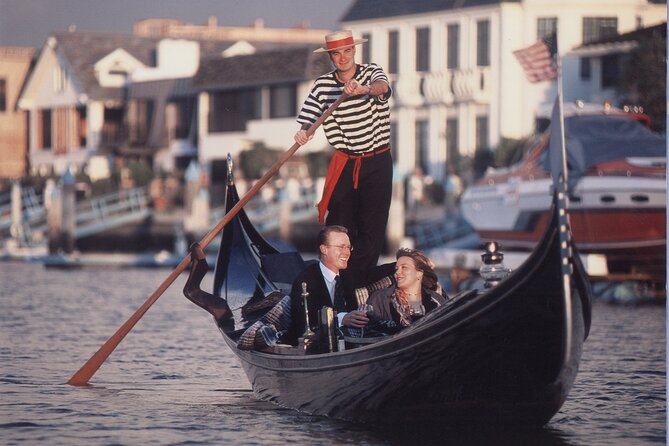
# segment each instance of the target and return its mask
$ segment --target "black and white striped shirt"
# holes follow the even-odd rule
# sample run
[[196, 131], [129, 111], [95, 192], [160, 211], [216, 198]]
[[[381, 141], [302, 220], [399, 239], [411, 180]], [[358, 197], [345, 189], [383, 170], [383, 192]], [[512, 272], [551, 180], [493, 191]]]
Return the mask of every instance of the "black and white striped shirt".
[[[384, 96], [376, 96], [362, 95], [349, 97], [323, 122], [323, 128], [329, 143], [337, 149], [345, 153], [358, 155], [372, 152], [388, 146], [390, 142], [390, 116], [388, 100], [392, 93], [390, 89]], [[313, 124], [330, 105], [340, 96], [343, 90], [343, 84], [336, 79], [334, 71], [321, 76], [315, 80], [310, 93], [303, 105], [297, 118], [297, 122], [301, 124]], [[388, 77], [378, 65], [374, 64], [357, 65], [354, 77], [361, 85], [367, 86], [376, 81], [384, 81], [389, 84]]]

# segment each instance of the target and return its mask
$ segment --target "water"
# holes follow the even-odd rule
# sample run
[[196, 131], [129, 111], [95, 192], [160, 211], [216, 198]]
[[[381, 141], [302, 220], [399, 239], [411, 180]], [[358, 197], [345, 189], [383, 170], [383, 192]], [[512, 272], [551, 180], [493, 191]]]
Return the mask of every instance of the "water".
[[64, 383], [120, 326], [138, 308], [169, 274], [166, 269], [82, 270], [66, 271], [45, 269], [39, 264], [0, 262], [0, 445], [194, 445], [227, 444], [262, 445], [299, 444], [339, 445], [344, 444], [375, 445], [426, 444], [470, 445], [637, 445], [664, 444], [666, 432], [666, 388], [665, 307], [657, 305], [629, 306], [596, 303], [593, 310], [593, 327], [585, 348], [577, 381], [561, 411], [543, 429], [524, 430], [516, 428], [493, 432], [481, 428], [474, 431], [442, 430], [429, 426], [416, 426], [415, 431], [389, 432], [324, 418], [314, 417], [255, 400], [243, 371], [222, 340], [210, 316], [180, 295], [186, 276], [182, 275], [145, 315], [93, 377], [90, 387], [72, 387]]

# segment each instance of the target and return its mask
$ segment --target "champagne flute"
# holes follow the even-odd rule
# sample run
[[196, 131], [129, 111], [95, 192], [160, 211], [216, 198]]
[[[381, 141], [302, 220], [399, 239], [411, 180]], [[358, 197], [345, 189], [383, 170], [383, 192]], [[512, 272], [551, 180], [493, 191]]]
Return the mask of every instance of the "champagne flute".
[[[358, 310], [366, 313], [369, 318], [370, 314], [374, 311], [373, 305], [367, 304], [363, 304], [359, 305]], [[365, 327], [361, 327], [361, 337], [364, 337], [365, 329]]]
[[412, 320], [412, 322], [414, 322], [424, 316], [426, 312], [425, 308], [422, 304], [418, 303], [419, 304], [412, 304], [410, 310], [410, 316]]

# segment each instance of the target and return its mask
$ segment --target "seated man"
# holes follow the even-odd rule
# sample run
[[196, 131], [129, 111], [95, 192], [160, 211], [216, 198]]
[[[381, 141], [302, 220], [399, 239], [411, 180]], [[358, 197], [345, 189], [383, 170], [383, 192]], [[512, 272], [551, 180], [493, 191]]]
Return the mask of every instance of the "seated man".
[[352, 250], [347, 229], [342, 226], [326, 226], [318, 233], [319, 255], [319, 262], [309, 266], [299, 274], [293, 283], [291, 294], [291, 325], [289, 329], [282, 337], [282, 342], [297, 345], [297, 338], [304, 333], [306, 325], [304, 306], [304, 300], [302, 296], [302, 283], [306, 284], [309, 320], [312, 331], [318, 325], [317, 315], [320, 309], [327, 306], [334, 308], [339, 324], [359, 328], [365, 327], [369, 321], [365, 311], [358, 311], [358, 302], [351, 288], [347, 288], [346, 280], [340, 277], [341, 272], [346, 269]]

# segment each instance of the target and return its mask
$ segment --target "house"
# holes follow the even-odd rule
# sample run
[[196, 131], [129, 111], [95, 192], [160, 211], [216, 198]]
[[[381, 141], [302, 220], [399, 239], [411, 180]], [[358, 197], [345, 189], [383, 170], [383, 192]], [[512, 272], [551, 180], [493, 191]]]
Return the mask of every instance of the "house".
[[[204, 60], [193, 80], [193, 86], [199, 90], [199, 125], [198, 136], [200, 165], [212, 165], [212, 171], [218, 171], [215, 164], [224, 162], [228, 152], [234, 157], [254, 144], [261, 144], [269, 148], [286, 150], [294, 144], [293, 134], [299, 129], [296, 119], [298, 108], [309, 92], [314, 79], [332, 69], [327, 55], [313, 53], [315, 46], [300, 46], [233, 57]], [[323, 133], [319, 132], [303, 149], [301, 153], [326, 149], [328, 145]]]
[[[73, 31], [51, 34], [43, 47], [18, 102], [19, 109], [28, 113], [29, 157], [32, 173], [47, 175], [54, 173], [60, 176], [68, 167], [77, 171], [88, 167], [90, 159], [111, 161], [116, 158], [142, 159], [151, 162], [155, 170], [171, 172], [176, 168], [185, 168], [189, 160], [197, 156], [198, 132], [197, 91], [191, 87], [191, 79], [198, 70], [201, 59], [222, 59], [242, 54], [305, 43], [310, 41], [305, 29], [290, 30], [285, 34], [294, 37], [272, 42], [272, 30], [262, 29], [263, 35], [254, 40], [253, 34], [245, 33], [246, 40], [224, 40], [211, 23], [207, 29], [214, 37], [206, 40], [206, 33], [194, 33], [199, 39], [169, 37], [184, 26], [177, 21], [154, 19], [139, 27], [149, 36]], [[151, 33], [146, 29], [159, 29], [158, 33]]]
[[33, 62], [35, 53], [35, 48], [13, 47], [0, 47], [0, 180], [17, 179], [25, 176], [27, 169], [27, 151], [28, 145], [27, 116], [25, 112], [18, 109], [17, 104], [18, 98], [24, 86], [25, 80]]
[[[356, 0], [341, 19], [341, 26], [369, 40], [358, 53], [362, 62], [372, 61], [382, 66], [391, 77], [394, 93], [391, 113], [394, 125], [393, 146], [398, 173], [405, 175], [419, 167], [438, 181], [444, 181], [449, 163], [457, 165], [460, 156], [473, 157], [477, 151], [494, 148], [504, 138], [521, 138], [533, 133], [536, 112], [545, 104], [552, 102], [556, 95], [556, 81], [529, 84], [512, 52], [527, 47], [539, 40], [557, 33], [560, 54], [566, 54], [573, 48], [600, 38], [666, 21], [666, 2], [642, 0], [595, 1], [521, 0], [457, 0], [449, 1], [427, 0]], [[581, 59], [565, 57], [562, 62], [565, 101], [580, 99], [586, 85], [580, 80]], [[589, 84], [588, 91], [597, 86]]]
[[[657, 47], [656, 52], [662, 59], [656, 61], [656, 67], [635, 67], [636, 70], [645, 70], [660, 69], [666, 77], [666, 46], [667, 22], [659, 24], [617, 35], [608, 36], [579, 46], [570, 52], [569, 57], [578, 58], [580, 62], [579, 81], [574, 87], [580, 92], [579, 97], [585, 101], [601, 103], [606, 102], [615, 103], [619, 100], [616, 89], [621, 81], [625, 66], [629, 64], [629, 54], [643, 44], [659, 45], [663, 43], [662, 47]], [[638, 105], [645, 92], [637, 92], [637, 98], [624, 98], [635, 102], [628, 105]], [[657, 113], [656, 120], [664, 120], [666, 116], [658, 116], [665, 113]], [[659, 84], [654, 86], [648, 88], [658, 88]], [[662, 97], [664, 103], [664, 93]]]
[[323, 37], [330, 30], [310, 28], [307, 22], [292, 28], [266, 28], [263, 19], [256, 19], [253, 26], [243, 27], [219, 26], [217, 16], [211, 16], [205, 25], [187, 24], [180, 20], [152, 18], [135, 22], [132, 33], [139, 36], [199, 40], [249, 41], [258, 44], [262, 42], [276, 44], [319, 44], [323, 42]]
[[155, 50], [158, 40], [148, 38], [138, 38], [130, 35], [103, 33], [64, 32], [51, 34], [41, 51], [19, 100], [19, 108], [28, 113], [29, 133], [29, 154], [31, 173], [45, 175], [52, 173], [60, 175], [69, 167], [82, 169], [92, 155], [115, 155], [124, 142], [123, 129], [127, 75], [136, 69], [155, 65]]

